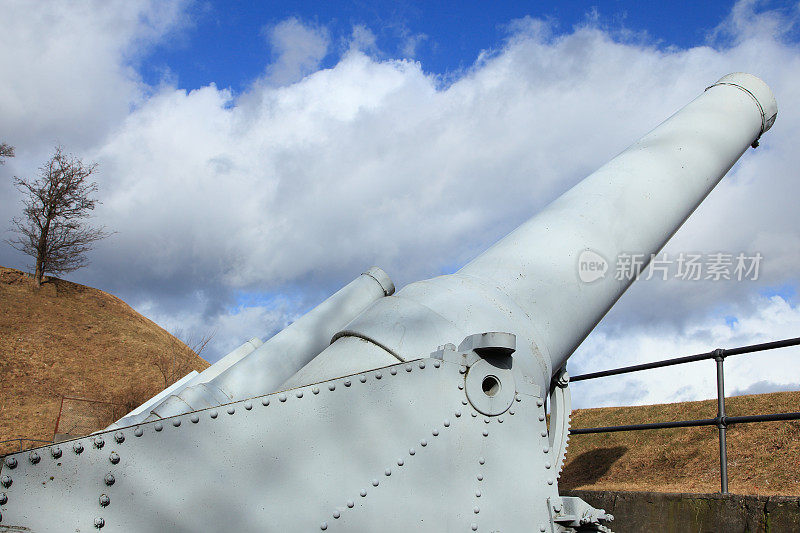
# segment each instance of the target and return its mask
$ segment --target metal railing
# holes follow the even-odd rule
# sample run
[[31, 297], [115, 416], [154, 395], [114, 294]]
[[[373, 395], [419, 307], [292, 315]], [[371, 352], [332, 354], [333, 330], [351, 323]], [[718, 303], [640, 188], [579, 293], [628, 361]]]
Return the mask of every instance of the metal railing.
[[779, 413], [743, 416], [727, 416], [725, 408], [724, 379], [724, 359], [729, 356], [753, 353], [768, 350], [800, 345], [800, 337], [728, 349], [717, 349], [709, 352], [637, 365], [578, 375], [570, 378], [570, 382], [580, 381], [605, 377], [705, 360], [715, 359], [716, 365], [718, 411], [716, 418], [625, 425], [589, 428], [578, 428], [569, 430], [571, 435], [671, 428], [683, 428], [705, 426], [717, 426], [719, 436], [720, 474], [721, 493], [728, 493], [727, 445], [726, 434], [727, 427], [735, 424], [761, 422], [800, 420], [800, 412]]

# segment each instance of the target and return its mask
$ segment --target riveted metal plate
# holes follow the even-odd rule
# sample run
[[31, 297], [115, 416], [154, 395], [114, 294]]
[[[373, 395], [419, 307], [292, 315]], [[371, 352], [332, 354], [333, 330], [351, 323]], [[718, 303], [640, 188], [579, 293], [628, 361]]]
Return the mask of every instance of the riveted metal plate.
[[540, 436], [545, 424], [538, 420], [543, 411], [532, 397], [521, 396], [505, 414], [490, 418], [478, 415], [467, 402], [458, 365], [426, 359], [346, 377], [289, 391], [280, 402], [277, 394], [250, 400], [251, 410], [241, 402], [180, 416], [180, 426], [164, 419], [157, 432], [153, 423], [118, 429], [125, 438], [119, 443], [110, 432], [102, 449], [83, 438], [83, 453], [73, 453], [71, 443], [62, 443], [63, 455], [56, 460], [48, 450], [41, 450], [37, 465], [18, 455], [18, 467], [1, 471], [13, 478], [2, 513], [2, 527], [25, 527], [37, 532], [94, 531], [97, 517], [103, 520], [103, 531], [147, 532], [168, 531], [471, 531], [474, 523], [480, 531], [523, 531], [548, 518], [547, 499], [557, 499], [556, 485], [541, 482], [552, 473], [547, 438]]

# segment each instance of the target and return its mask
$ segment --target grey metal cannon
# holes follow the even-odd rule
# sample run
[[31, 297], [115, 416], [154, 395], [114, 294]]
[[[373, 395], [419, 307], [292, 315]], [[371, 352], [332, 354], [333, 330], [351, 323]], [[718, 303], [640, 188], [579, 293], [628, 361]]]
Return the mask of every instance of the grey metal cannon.
[[[612, 517], [577, 498], [558, 495], [558, 479], [566, 450], [570, 409], [566, 360], [635, 279], [607, 274], [602, 265], [622, 253], [650, 255], [658, 252], [749, 146], [755, 145], [773, 123], [778, 109], [769, 88], [755, 76], [739, 73], [723, 77], [688, 105], [456, 273], [410, 284], [396, 293], [387, 275], [374, 268], [270, 341], [243, 346], [199, 376], [193, 376], [108, 428], [94, 435], [7, 456], [0, 470], [0, 529], [39, 531], [329, 531], [447, 531], [526, 532], [607, 531]], [[591, 280], [582, 279], [579, 268], [584, 261], [600, 269]]]

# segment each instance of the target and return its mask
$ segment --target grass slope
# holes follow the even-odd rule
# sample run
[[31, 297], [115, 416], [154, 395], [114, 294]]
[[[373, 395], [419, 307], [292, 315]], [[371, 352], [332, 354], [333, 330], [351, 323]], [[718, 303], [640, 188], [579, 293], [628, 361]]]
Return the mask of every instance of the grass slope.
[[[28, 276], [17, 270], [0, 267], [0, 441], [17, 437], [52, 440], [62, 395], [115, 402], [143, 401], [164, 388], [164, 377], [154, 362], [157, 354], [178, 346], [188, 360], [188, 368], [201, 371], [209, 365], [158, 325], [139, 314], [121, 300], [100, 290], [53, 278], [37, 290]], [[0, 455], [16, 449], [0, 445]]]
[[[566, 464], [559, 485], [561, 489], [617, 490], [712, 493], [720, 491], [718, 433], [716, 427], [681, 428], [599, 434], [575, 435], [570, 438]], [[743, 424], [729, 427], [727, 433], [729, 491], [738, 494], [785, 495], [800, 496], [800, 421]], [[716, 399], [687, 403], [579, 410], [573, 413], [572, 427], [577, 428], [708, 418], [716, 417]], [[800, 411], [800, 392], [783, 392], [726, 398], [727, 416], [735, 416]]]

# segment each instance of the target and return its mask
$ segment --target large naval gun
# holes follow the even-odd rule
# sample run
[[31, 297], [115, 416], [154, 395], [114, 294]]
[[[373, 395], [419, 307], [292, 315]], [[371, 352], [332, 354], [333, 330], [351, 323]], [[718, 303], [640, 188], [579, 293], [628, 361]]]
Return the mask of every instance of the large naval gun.
[[[6, 456], [0, 469], [0, 531], [69, 532], [323, 531], [538, 532], [608, 531], [613, 517], [575, 497], [559, 496], [558, 481], [568, 442], [570, 403], [567, 359], [636, 278], [605, 275], [600, 259], [610, 260], [622, 253], [656, 254], [751, 144], [754, 148], [775, 120], [777, 106], [769, 87], [753, 75], [737, 73], [723, 77], [681, 110], [454, 274], [412, 283], [397, 292], [385, 272], [373, 267], [267, 342], [252, 339], [202, 373], [189, 376], [106, 429], [89, 436]], [[601, 269], [591, 282], [578, 274], [581, 260]]]

